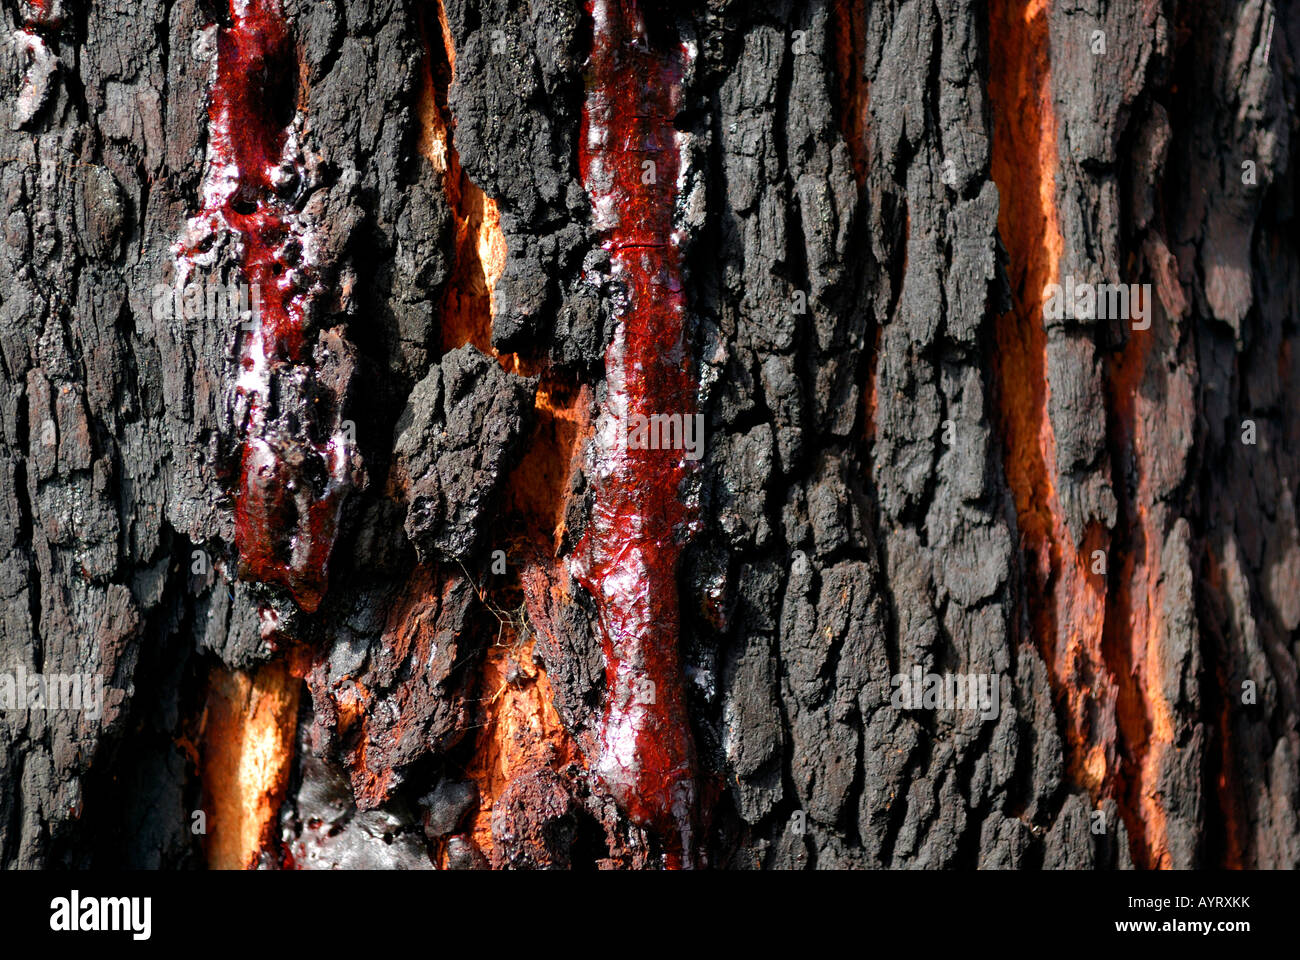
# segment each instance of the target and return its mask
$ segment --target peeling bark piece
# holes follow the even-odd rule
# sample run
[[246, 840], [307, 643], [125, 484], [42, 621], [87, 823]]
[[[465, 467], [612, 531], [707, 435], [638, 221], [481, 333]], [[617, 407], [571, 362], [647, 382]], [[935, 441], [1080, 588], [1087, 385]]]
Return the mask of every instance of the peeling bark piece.
[[515, 777], [494, 804], [492, 815], [492, 831], [493, 847], [491, 860], [493, 868], [565, 869], [570, 866], [570, 852], [576, 825], [570, 795], [560, 778], [548, 768], [542, 767]]
[[444, 779], [421, 802], [425, 812], [423, 824], [427, 836], [431, 839], [439, 839], [455, 832], [464, 818], [478, 803], [478, 791], [473, 782]]
[[480, 544], [485, 521], [523, 451], [523, 442], [532, 427], [537, 380], [506, 373], [497, 363], [469, 344], [451, 352], [416, 386], [398, 422], [394, 450], [401, 483], [406, 486], [407, 509], [404, 530], [425, 562], [438, 558], [468, 560]]
[[389, 602], [386, 623], [373, 642], [373, 654], [360, 666], [348, 662], [346, 638], [341, 637], [334, 656], [319, 663], [307, 677], [316, 713], [314, 737], [318, 749], [333, 747], [342, 755], [360, 810], [374, 809], [385, 803], [404, 781], [408, 768], [431, 753], [443, 753], [458, 742], [469, 725], [466, 697], [484, 623], [473, 586], [458, 573], [421, 565]]

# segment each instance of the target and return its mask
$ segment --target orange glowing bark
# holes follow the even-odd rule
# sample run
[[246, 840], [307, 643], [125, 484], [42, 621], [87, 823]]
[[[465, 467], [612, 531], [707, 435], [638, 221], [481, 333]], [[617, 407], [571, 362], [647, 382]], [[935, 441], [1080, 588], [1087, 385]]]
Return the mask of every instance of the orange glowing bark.
[[492, 849], [491, 819], [494, 802], [515, 777], [540, 765], [558, 769], [576, 759], [578, 754], [553, 705], [553, 692], [545, 671], [532, 662], [533, 641], [521, 639], [514, 625], [506, 623], [497, 643], [488, 650], [480, 676], [486, 717], [473, 748], [473, 758], [465, 773], [478, 786], [480, 803], [470, 831], [481, 851]]
[[[442, 2], [436, 4], [439, 37], [436, 42], [425, 36], [427, 57], [418, 109], [421, 120], [420, 152], [442, 177], [455, 227], [451, 275], [445, 287], [439, 312], [442, 348], [449, 351], [470, 342], [487, 355], [497, 356], [491, 345], [492, 291], [504, 270], [507, 250], [497, 204], [472, 182], [462, 167], [452, 139], [453, 120], [448, 103], [448, 92], [454, 76], [456, 54]], [[498, 357], [507, 370], [516, 371], [514, 358]]]
[[[1174, 739], [1173, 710], [1161, 692], [1158, 672], [1163, 597], [1159, 585], [1162, 530], [1152, 514], [1154, 496], [1149, 480], [1155, 462], [1142, 423], [1146, 405], [1141, 388], [1146, 377], [1151, 334], [1138, 331], [1112, 366], [1108, 394], [1120, 445], [1132, 451], [1138, 479], [1124, 542], [1112, 544], [1109, 532], [1095, 525], [1079, 545], [1065, 526], [1057, 486], [1056, 440], [1048, 411], [1051, 390], [1042, 309], [1045, 287], [1059, 280], [1059, 264], [1064, 248], [1055, 202], [1058, 141], [1051, 96], [1046, 0], [1024, 5], [999, 0], [990, 9], [990, 94], [994, 111], [993, 177], [1001, 193], [999, 229], [1010, 256], [1013, 310], [997, 320], [997, 364], [1008, 481], [1014, 494], [1023, 546], [1032, 565], [1027, 590], [1032, 626], [1065, 713], [1069, 776], [1096, 800], [1115, 797], [1128, 830], [1135, 860], [1143, 866], [1169, 866], [1166, 831], [1158, 784], [1161, 760]], [[1116, 588], [1090, 567], [1095, 550], [1108, 554]]]
[[301, 681], [292, 676], [286, 664], [275, 660], [250, 673], [218, 667], [211, 673], [207, 704], [202, 723], [202, 772], [207, 820], [207, 857], [211, 869], [246, 869], [256, 866], [264, 854], [269, 854], [275, 841], [278, 814], [285, 795], [292, 764]]
[[524, 519], [523, 528], [553, 554], [562, 537], [569, 482], [575, 466], [575, 456], [592, 432], [590, 419], [591, 391], [586, 387], [576, 390], [566, 383], [544, 375], [535, 400], [537, 424], [533, 440], [519, 465], [512, 474], [505, 493], [506, 510]]
[[[514, 778], [542, 765], [555, 770], [575, 762], [585, 767], [587, 762], [555, 710], [553, 691], [545, 669], [532, 658], [537, 630], [549, 628], [542, 613], [550, 605], [539, 594], [562, 593], [566, 577], [554, 558], [562, 537], [570, 478], [579, 463], [582, 446], [591, 435], [589, 388], [576, 391], [544, 374], [536, 399], [537, 425], [526, 455], [511, 475], [503, 498], [510, 530], [517, 532], [507, 553], [517, 559], [517, 570], [523, 590], [528, 621], [527, 638], [521, 635], [520, 622], [503, 618], [497, 642], [488, 650], [480, 677], [480, 728], [466, 773], [478, 786], [480, 804], [471, 829], [476, 843], [484, 852], [492, 848], [491, 823], [493, 806]], [[499, 589], [492, 596], [514, 598], [515, 592]]]
[[1022, 545], [1035, 567], [1029, 574], [1028, 592], [1033, 630], [1066, 711], [1071, 775], [1097, 798], [1117, 763], [1112, 735], [1094, 728], [1093, 718], [1112, 714], [1114, 693], [1107, 682], [1101, 647], [1105, 613], [1105, 580], [1088, 572], [1091, 551], [1107, 548], [1105, 532], [1094, 530], [1078, 545], [1066, 528], [1056, 485], [1056, 440], [1048, 412], [1047, 334], [1043, 324], [1043, 289], [1057, 280], [1064, 243], [1056, 212], [1057, 128], [1051, 101], [1046, 0], [1026, 4], [997, 0], [990, 7], [990, 94], [994, 115], [992, 174], [1000, 193], [999, 231], [1009, 253], [1013, 309], [998, 319], [996, 329], [1000, 414], [1005, 441], [1007, 477], [1015, 498]]
[[[476, 844], [485, 852], [492, 848], [491, 823], [494, 804], [514, 778], [542, 765], [557, 770], [571, 763], [587, 763], [554, 707], [554, 695], [545, 668], [533, 660], [535, 613], [545, 606], [535, 594], [539, 591], [561, 591], [566, 578], [554, 558], [563, 533], [569, 480], [591, 431], [589, 389], [575, 391], [544, 375], [536, 398], [537, 425], [526, 455], [510, 476], [503, 499], [509, 531], [516, 531], [507, 552], [514, 561], [526, 598], [529, 626], [521, 631], [521, 621], [502, 617], [496, 643], [488, 649], [480, 675], [480, 726], [465, 773], [478, 786], [479, 806], [470, 831]], [[497, 607], [517, 596], [513, 589], [495, 588], [490, 592]]]
[[[509, 479], [504, 500], [513, 530], [522, 530], [510, 552], [515, 570], [540, 563], [548, 568], [549, 580], [559, 575], [542, 557], [553, 555], [562, 531], [566, 491], [575, 451], [588, 432], [589, 393], [551, 375], [549, 369], [514, 354], [497, 352], [492, 343], [493, 291], [505, 268], [507, 249], [497, 204], [472, 182], [461, 165], [451, 134], [454, 124], [448, 104], [448, 90], [454, 78], [456, 55], [443, 3], [435, 3], [440, 41], [431, 50], [419, 107], [422, 124], [421, 152], [443, 177], [455, 231], [452, 267], [439, 312], [442, 348], [449, 351], [468, 343], [495, 359], [510, 373], [542, 376], [535, 402], [537, 425], [524, 458]], [[479, 805], [470, 833], [482, 851], [492, 850], [491, 821], [494, 802], [516, 776], [541, 764], [557, 769], [580, 756], [553, 705], [553, 694], [544, 669], [532, 661], [532, 641], [520, 638], [516, 623], [504, 620], [498, 641], [487, 650], [480, 674], [479, 728], [465, 773], [479, 788]], [[498, 608], [505, 591], [494, 587], [485, 601]]]
[[1155, 454], [1147, 440], [1143, 414], [1156, 414], [1141, 388], [1148, 377], [1153, 334], [1136, 331], [1113, 365], [1110, 381], [1112, 407], [1122, 443], [1131, 449], [1138, 483], [1132, 499], [1129, 529], [1130, 548], [1123, 559], [1108, 624], [1107, 645], [1113, 652], [1112, 670], [1119, 687], [1118, 721], [1129, 761], [1115, 788], [1127, 796], [1128, 823], [1140, 860], [1150, 867], [1172, 866], [1167, 845], [1166, 818], [1159, 797], [1159, 775], [1161, 760], [1174, 741], [1173, 710], [1161, 691], [1159, 674], [1163, 591], [1160, 585], [1162, 530], [1152, 515], [1154, 496], [1151, 483]]

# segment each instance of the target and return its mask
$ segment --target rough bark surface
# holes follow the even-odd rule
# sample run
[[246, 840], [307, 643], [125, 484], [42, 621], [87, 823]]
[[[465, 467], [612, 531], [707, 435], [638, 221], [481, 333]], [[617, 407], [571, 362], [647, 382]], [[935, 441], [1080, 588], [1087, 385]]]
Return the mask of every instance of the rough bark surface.
[[[641, 751], [674, 735], [692, 762], [692, 831], [638, 812], [597, 767], [621, 680], [601, 632], [605, 601], [573, 575], [583, 535], [601, 535], [600, 428], [621, 385], [606, 378], [637, 294], [581, 170], [585, 104], [604, 79], [589, 59], [605, 2], [489, 0], [17, 0], [0, 6], [0, 187], [7, 202], [0, 267], [0, 673], [101, 675], [103, 711], [0, 710], [0, 863], [7, 867], [398, 867], [1047, 868], [1300, 867], [1300, 393], [1300, 265], [1292, 158], [1300, 16], [1268, 0], [906, 0], [608, 1], [645, 25], [639, 48], [681, 64], [676, 116], [633, 115], [624, 140], [586, 147], [673, 156], [671, 235], [651, 239], [680, 251], [689, 374], [705, 424], [703, 454], [679, 488], [690, 527], [674, 534], [675, 665], [688, 730], [664, 730], [675, 710], [646, 711]], [[173, 287], [218, 168], [212, 130], [219, 65], [245, 7], [282, 21], [289, 42], [237, 86], [298, 151], [276, 186], [295, 248], [287, 281], [306, 298], [304, 357], [268, 372], [278, 449], [309, 452], [276, 465], [303, 512], [335, 490], [310, 467], [318, 431], [354, 430], [355, 452], [318, 604], [251, 570], [238, 528], [253, 419], [242, 389], [248, 334], [240, 320], [158, 316], [156, 289]], [[998, 712], [896, 706], [896, 676], [991, 674], [1001, 692]], [[1118, 316], [1044, 316], [1045, 285], [1147, 284], [1148, 328]], [[248, 234], [229, 229], [206, 242], [195, 277], [213, 283], [246, 282]]]

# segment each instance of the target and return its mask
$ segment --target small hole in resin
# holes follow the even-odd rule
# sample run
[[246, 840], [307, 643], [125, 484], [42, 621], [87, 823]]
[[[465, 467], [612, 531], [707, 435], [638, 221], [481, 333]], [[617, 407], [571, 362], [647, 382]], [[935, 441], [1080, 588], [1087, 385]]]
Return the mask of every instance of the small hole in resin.
[[274, 549], [278, 563], [287, 568], [291, 565], [293, 552], [293, 537], [284, 535], [288, 531], [296, 530], [299, 522], [299, 513], [297, 505], [293, 497], [287, 497], [282, 499], [282, 507], [283, 525], [277, 533], [277, 538], [274, 544]]
[[301, 480], [306, 489], [314, 493], [322, 491], [326, 488], [328, 480], [328, 473], [323, 459], [319, 456], [309, 456], [304, 459], [301, 469]]

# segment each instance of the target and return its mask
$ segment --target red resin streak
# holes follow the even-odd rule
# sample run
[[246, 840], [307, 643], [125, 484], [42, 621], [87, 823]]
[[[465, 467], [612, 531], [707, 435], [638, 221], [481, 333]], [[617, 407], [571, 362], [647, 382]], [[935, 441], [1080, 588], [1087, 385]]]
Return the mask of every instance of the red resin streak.
[[52, 10], [50, 0], [23, 0], [21, 6], [26, 9], [23, 21], [24, 26], [28, 28], [56, 28], [62, 25], [64, 19], [63, 4], [59, 4]]
[[304, 171], [286, 155], [296, 92], [297, 57], [278, 0], [230, 0], [231, 26], [218, 33], [217, 72], [210, 109], [209, 178], [199, 219], [214, 231], [226, 229], [240, 236], [245, 281], [260, 291], [260, 311], [242, 351], [239, 395], [247, 401], [247, 431], [241, 455], [241, 477], [236, 503], [236, 537], [241, 577], [285, 587], [302, 610], [314, 612], [323, 597], [341, 501], [349, 483], [349, 449], [341, 436], [313, 440], [314, 425], [279, 421], [273, 398], [311, 389], [311, 370], [294, 374], [295, 367], [311, 363], [311, 347], [305, 335], [305, 293], [291, 281], [291, 270], [303, 255], [306, 238], [290, 204], [277, 194], [277, 180], [291, 183]]
[[209, 111], [214, 151], [223, 163], [233, 164], [239, 186], [224, 201], [220, 211], [230, 228], [242, 233], [244, 241], [244, 269], [248, 282], [262, 284], [262, 327], [270, 336], [269, 352], [281, 360], [295, 362], [303, 360], [301, 303], [276, 279], [283, 268], [275, 252], [288, 233], [271, 181], [271, 172], [280, 166], [288, 130], [276, 123], [277, 98], [286, 95], [286, 72], [294, 62], [286, 25], [276, 0], [231, 0], [232, 27], [221, 31], [218, 40], [218, 70]]
[[[619, 422], [634, 414], [694, 413], [696, 392], [686, 334], [686, 305], [681, 283], [681, 252], [673, 232], [680, 160], [673, 121], [680, 105], [682, 76], [690, 51], [683, 46], [667, 53], [650, 49], [636, 0], [588, 0], [593, 32], [579, 154], [580, 168], [610, 255], [612, 278], [626, 292], [605, 361], [609, 394], [600, 415], [594, 457], [588, 471], [594, 494], [593, 514], [570, 563], [576, 580], [594, 597], [606, 668], [606, 700], [594, 767], [602, 783], [633, 821], [657, 830], [665, 841], [669, 866], [693, 865], [697, 797], [695, 752], [687, 716], [679, 654], [678, 564], [690, 515], [680, 490], [689, 466], [681, 451], [629, 449], [620, 439]], [[642, 183], [645, 160], [655, 163], [654, 183]]]

